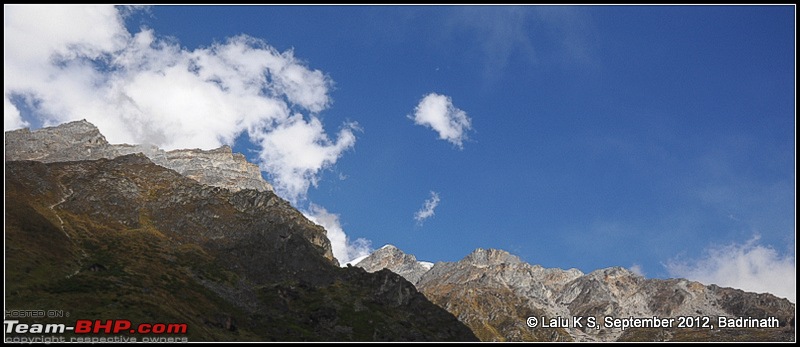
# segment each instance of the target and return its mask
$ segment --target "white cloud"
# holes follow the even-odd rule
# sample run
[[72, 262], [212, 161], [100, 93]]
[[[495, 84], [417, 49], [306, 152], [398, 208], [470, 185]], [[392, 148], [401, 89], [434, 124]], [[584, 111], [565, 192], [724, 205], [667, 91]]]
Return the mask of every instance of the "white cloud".
[[645, 272], [644, 272], [642, 267], [638, 264], [633, 264], [629, 269], [630, 271], [639, 276], [645, 277]]
[[671, 276], [681, 277], [707, 284], [715, 284], [725, 287], [730, 287], [758, 293], [768, 292], [777, 296], [786, 298], [795, 303], [796, 297], [796, 269], [794, 256], [790, 255], [781, 256], [777, 251], [770, 247], [758, 244], [759, 235], [743, 244], [732, 244], [725, 246], [714, 246], [706, 250], [704, 258], [691, 261], [673, 259], [666, 264], [666, 268]]
[[250, 134], [251, 139], [258, 141], [262, 148], [271, 149], [260, 152], [261, 168], [273, 174], [273, 184], [278, 192], [284, 195], [292, 196], [299, 192], [306, 192], [310, 185], [317, 185], [317, 174], [321, 169], [331, 166], [345, 151], [353, 146], [355, 142], [353, 131], [358, 129], [356, 124], [347, 124], [340, 130], [336, 142], [332, 142], [325, 133], [319, 120], [312, 116], [308, 121], [299, 114], [295, 114], [268, 133]]
[[246, 132], [258, 148], [261, 168], [269, 173], [278, 194], [294, 203], [305, 200], [309, 187], [317, 184], [321, 171], [331, 167], [345, 151], [354, 146], [356, 123], [345, 124], [334, 139], [330, 139], [317, 115], [331, 104], [328, 91], [333, 82], [321, 71], [309, 68], [290, 51], [280, 52], [260, 39], [242, 35], [192, 50], [182, 47], [174, 40], [161, 38], [153, 31], [145, 28], [135, 33], [127, 32], [122, 14], [133, 10], [108, 6], [49, 6], [4, 6], [4, 121], [6, 130], [27, 126], [12, 101], [17, 98], [26, 100], [33, 116], [46, 126], [84, 118], [95, 124], [111, 143], [152, 143], [166, 149], [185, 148], [211, 149], [225, 144], [232, 145], [236, 138]]
[[7, 96], [4, 99], [4, 129], [5, 131], [27, 127], [30, 125], [22, 119], [19, 111], [10, 101]]
[[415, 213], [414, 218], [418, 223], [422, 223], [425, 220], [431, 217], [435, 214], [434, 210], [438, 205], [440, 201], [440, 198], [437, 192], [431, 191], [431, 198], [426, 200], [423, 206], [420, 210]]
[[464, 111], [459, 109], [454, 106], [450, 97], [433, 93], [424, 96], [415, 109], [413, 116], [409, 116], [416, 124], [426, 126], [438, 132], [440, 139], [448, 141], [463, 150], [463, 141], [468, 139], [467, 132], [471, 130], [471, 120]]
[[358, 258], [363, 258], [372, 253], [371, 242], [361, 237], [352, 242], [346, 235], [340, 223], [338, 215], [329, 212], [324, 208], [312, 203], [309, 208], [309, 211], [304, 212], [304, 215], [310, 220], [325, 228], [332, 247], [333, 254], [339, 262], [341, 266], [346, 266], [347, 263], [352, 262]]

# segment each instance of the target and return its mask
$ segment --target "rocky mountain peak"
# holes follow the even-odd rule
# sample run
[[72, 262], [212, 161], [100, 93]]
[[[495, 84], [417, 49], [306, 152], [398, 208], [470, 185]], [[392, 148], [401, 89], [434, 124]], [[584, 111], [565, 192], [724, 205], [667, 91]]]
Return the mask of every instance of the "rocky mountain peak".
[[[787, 300], [764, 294], [747, 293], [740, 290], [710, 286], [684, 279], [648, 279], [622, 267], [612, 267], [596, 270], [586, 274], [577, 269], [564, 270], [529, 264], [506, 251], [493, 249], [477, 249], [458, 262], [438, 262], [415, 283], [418, 289], [432, 301], [451, 312], [472, 329], [482, 341], [729, 341], [736, 340], [775, 341], [793, 340], [794, 305]], [[716, 317], [778, 317], [782, 326], [771, 330], [754, 330], [741, 332], [737, 330], [667, 329], [642, 330], [559, 328], [528, 328], [523, 322], [528, 316], [547, 317], [595, 316], [600, 323], [604, 317], [652, 317], [707, 316], [716, 322]], [[393, 247], [391, 253], [412, 257]]]
[[86, 160], [94, 160], [102, 158], [111, 159], [127, 154], [142, 153], [157, 165], [176, 171], [182, 175], [204, 184], [228, 189], [235, 192], [244, 189], [252, 189], [260, 191], [273, 191], [272, 186], [264, 180], [258, 166], [247, 161], [243, 154], [233, 153], [230, 146], [224, 145], [216, 149], [207, 150], [195, 149], [182, 149], [165, 151], [152, 144], [109, 144], [107, 140], [93, 124], [85, 120], [80, 120], [32, 131], [28, 128], [5, 132], [5, 160], [33, 160], [47, 163]]
[[506, 251], [494, 249], [486, 249], [478, 248], [462, 260], [462, 261], [478, 267], [483, 267], [504, 264], [517, 264], [523, 262], [516, 256], [512, 255]]
[[633, 278], [645, 279], [641, 276], [636, 274], [628, 269], [618, 266], [614, 266], [616, 267], [611, 267], [600, 269], [593, 271], [586, 275], [587, 278], [598, 280], [604, 282], [612, 282], [617, 280]]
[[431, 268], [430, 263], [418, 261], [415, 256], [405, 253], [393, 245], [387, 244], [357, 263], [356, 266], [363, 268], [369, 272], [376, 272], [384, 269], [388, 269], [400, 275], [413, 284], [416, 284], [427, 271]]
[[45, 128], [54, 131], [59, 131], [63, 133], [71, 133], [73, 137], [77, 138], [92, 139], [99, 139], [94, 143], [98, 143], [102, 142], [107, 143], [106, 139], [100, 132], [98, 128], [91, 123], [84, 119], [81, 120], [65, 123], [61, 126], [60, 130], [56, 130], [56, 128]]
[[397, 247], [391, 244], [387, 244], [378, 249], [379, 250], [385, 250], [389, 251], [394, 252], [400, 251]]
[[80, 120], [62, 124], [56, 127], [50, 127], [31, 131], [27, 128], [5, 132], [5, 160], [33, 160], [45, 162], [54, 162], [97, 159], [110, 157], [103, 149], [109, 145], [106, 139], [94, 125], [84, 120]]

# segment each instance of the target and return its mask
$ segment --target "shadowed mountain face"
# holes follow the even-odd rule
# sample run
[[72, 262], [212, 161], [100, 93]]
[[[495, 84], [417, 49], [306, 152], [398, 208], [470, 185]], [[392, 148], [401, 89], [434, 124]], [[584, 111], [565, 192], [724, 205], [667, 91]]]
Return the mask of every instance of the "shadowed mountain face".
[[[531, 265], [504, 251], [479, 249], [457, 262], [438, 262], [430, 270], [411, 272], [418, 290], [435, 303], [451, 312], [471, 329], [483, 341], [794, 341], [795, 305], [788, 301], [769, 294], [748, 293], [740, 290], [705, 285], [683, 279], [646, 279], [623, 268], [616, 267], [598, 270], [585, 275], [579, 270], [547, 269], [537, 265]], [[414, 266], [409, 261], [414, 258], [393, 247], [383, 247], [392, 251], [375, 252], [356, 265], [374, 272], [384, 267], [405, 276]], [[675, 318], [672, 328], [642, 328], [624, 329], [603, 326], [607, 316], [622, 319], [631, 317], [650, 318], [655, 317]], [[775, 328], [726, 329], [718, 327], [718, 317], [777, 318], [779, 326]], [[531, 316], [548, 320], [558, 317], [565, 318], [571, 322], [565, 327], [531, 328], [526, 325], [526, 319]], [[715, 329], [678, 328], [680, 317], [707, 317]], [[600, 326], [599, 330], [586, 327], [588, 317], [595, 317]], [[575, 326], [572, 322], [574, 316], [582, 317], [583, 328]]]
[[[340, 268], [333, 256], [324, 230], [269, 190], [229, 189], [207, 185], [177, 172], [155, 164], [143, 154], [130, 154], [109, 159], [102, 157], [92, 160], [60, 162], [6, 161], [5, 261], [7, 310], [62, 310], [69, 315], [62, 317], [20, 318], [21, 323], [61, 323], [74, 326], [76, 319], [128, 319], [135, 323], [187, 323], [189, 341], [476, 341], [471, 331], [448, 312], [429, 302], [411, 283], [389, 271], [369, 273], [359, 268]], [[6, 136], [6, 155], [13, 151]], [[60, 154], [40, 152], [53, 159]], [[72, 153], [65, 157], [75, 161]]]

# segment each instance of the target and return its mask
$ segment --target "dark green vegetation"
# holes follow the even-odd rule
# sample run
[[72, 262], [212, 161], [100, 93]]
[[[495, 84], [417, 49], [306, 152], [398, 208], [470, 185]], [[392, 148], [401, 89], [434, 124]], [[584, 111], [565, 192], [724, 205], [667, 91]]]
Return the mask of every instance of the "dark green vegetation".
[[204, 185], [156, 165], [142, 155], [129, 155], [112, 159], [44, 164], [30, 161], [6, 161], [6, 310], [64, 310], [70, 317], [19, 319], [24, 323], [74, 323], [76, 319], [128, 319], [135, 323], [187, 323], [189, 341], [474, 341], [476, 336], [451, 314], [429, 302], [412, 284], [388, 270], [370, 274], [359, 268], [339, 268], [332, 258], [325, 232], [273, 193], [247, 190], [236, 192]]

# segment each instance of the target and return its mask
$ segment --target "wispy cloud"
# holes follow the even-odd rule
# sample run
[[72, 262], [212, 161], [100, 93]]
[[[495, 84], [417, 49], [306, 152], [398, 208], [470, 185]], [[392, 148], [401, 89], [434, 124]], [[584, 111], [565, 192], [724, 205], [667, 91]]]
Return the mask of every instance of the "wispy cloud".
[[372, 252], [371, 241], [362, 238], [359, 238], [353, 241], [348, 238], [343, 229], [339, 220], [339, 215], [328, 212], [324, 207], [311, 203], [309, 209], [303, 213], [307, 218], [325, 228], [332, 247], [333, 254], [339, 262], [341, 266], [345, 266], [349, 262], [357, 258], [368, 255]]
[[425, 200], [423, 207], [414, 214], [414, 218], [417, 222], [421, 224], [427, 219], [434, 216], [435, 212], [434, 211], [440, 202], [440, 198], [438, 192], [430, 191], [431, 196], [430, 199]]
[[488, 7], [466, 6], [450, 8], [450, 14], [442, 27], [445, 38], [459, 38], [466, 32], [474, 41], [464, 49], [483, 59], [483, 75], [490, 81], [497, 81], [502, 75], [516, 71], [509, 69], [511, 59], [520, 60], [532, 65], [541, 62], [551, 65], [570, 67], [577, 65], [591, 65], [592, 36], [594, 36], [593, 21], [586, 11], [580, 8], [555, 6], [492, 6]]
[[244, 34], [192, 50], [186, 49], [173, 39], [160, 38], [153, 30], [144, 28], [134, 34], [125, 28], [124, 15], [133, 10], [109, 6], [4, 6], [4, 122], [6, 130], [27, 125], [14, 101], [22, 99], [37, 121], [28, 123], [51, 125], [84, 118], [97, 125], [111, 143], [152, 143], [166, 149], [185, 148], [216, 148], [223, 144], [232, 145], [237, 137], [246, 132], [258, 150], [261, 168], [269, 174], [278, 194], [293, 202], [304, 201], [309, 187], [317, 184], [320, 172], [331, 167], [355, 142], [356, 123], [343, 124], [334, 138], [329, 137], [317, 115], [330, 105], [329, 89], [332, 82], [323, 72], [311, 68], [295, 57], [291, 50], [280, 52], [262, 40]]
[[468, 139], [468, 132], [472, 129], [471, 120], [464, 111], [459, 109], [454, 106], [450, 97], [433, 93], [424, 96], [415, 109], [414, 114], [408, 116], [418, 125], [426, 126], [438, 132], [440, 139], [448, 141], [460, 149], [463, 149], [463, 142]]
[[759, 293], [768, 292], [795, 302], [796, 298], [796, 272], [795, 259], [793, 255], [781, 255], [773, 248], [759, 244], [759, 235], [742, 244], [731, 244], [723, 246], [713, 246], [707, 249], [703, 257], [695, 260], [672, 259], [665, 266], [670, 275], [676, 277], [681, 277], [707, 284], [716, 284], [720, 286], [736, 288]]
[[484, 69], [484, 75], [493, 80], [504, 71], [511, 56], [515, 55], [533, 62], [536, 56], [533, 42], [529, 36], [529, 26], [533, 18], [531, 8], [518, 6], [502, 6], [485, 8], [481, 7], [466, 6], [453, 8], [448, 22], [450, 30], [455, 34], [465, 31], [476, 39], [475, 48], [483, 55]]
[[638, 264], [634, 264], [628, 269], [632, 272], [637, 275], [645, 277], [645, 273], [643, 270], [642, 266]]

